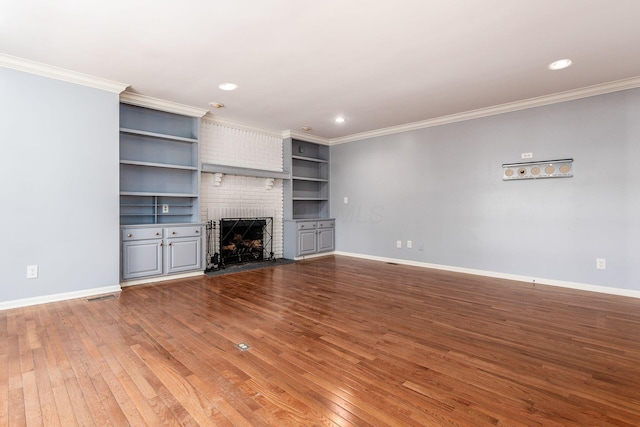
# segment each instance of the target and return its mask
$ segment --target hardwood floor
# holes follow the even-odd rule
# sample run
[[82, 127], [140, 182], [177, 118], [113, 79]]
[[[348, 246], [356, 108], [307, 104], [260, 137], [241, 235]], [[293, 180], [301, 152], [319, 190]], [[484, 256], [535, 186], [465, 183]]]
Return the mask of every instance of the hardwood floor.
[[[94, 301], [74, 300], [0, 312], [0, 425], [19, 426], [129, 425], [302, 426], [473, 426], [496, 425], [521, 426], [640, 426], [640, 300], [349, 258], [330, 256], [297, 263], [231, 275], [180, 280], [127, 288], [115, 298]], [[244, 352], [236, 347], [241, 341], [251, 347]]]

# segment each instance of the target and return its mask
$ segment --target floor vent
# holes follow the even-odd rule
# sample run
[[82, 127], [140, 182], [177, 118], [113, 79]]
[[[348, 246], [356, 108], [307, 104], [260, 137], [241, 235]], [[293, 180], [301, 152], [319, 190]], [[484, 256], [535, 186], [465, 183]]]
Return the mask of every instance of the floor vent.
[[89, 298], [85, 301], [90, 302], [92, 302], [105, 300], [112, 299], [116, 298], [117, 297], [113, 294], [109, 294], [111, 295], [106, 295]]

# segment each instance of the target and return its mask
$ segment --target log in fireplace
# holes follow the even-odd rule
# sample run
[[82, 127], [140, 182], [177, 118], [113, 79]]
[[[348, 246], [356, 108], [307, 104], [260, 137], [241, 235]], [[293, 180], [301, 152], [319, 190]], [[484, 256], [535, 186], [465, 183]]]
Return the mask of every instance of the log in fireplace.
[[267, 260], [271, 260], [274, 258], [272, 237], [273, 233], [273, 218], [269, 217], [258, 217], [254, 218], [224, 218], [220, 220], [220, 236], [219, 247], [221, 268], [229, 264]]

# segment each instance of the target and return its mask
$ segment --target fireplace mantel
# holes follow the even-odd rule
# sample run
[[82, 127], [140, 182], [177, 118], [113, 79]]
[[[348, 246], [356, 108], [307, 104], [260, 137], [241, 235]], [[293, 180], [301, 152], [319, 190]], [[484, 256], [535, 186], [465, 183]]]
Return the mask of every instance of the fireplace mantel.
[[251, 177], [266, 178], [283, 179], [287, 180], [291, 178], [291, 174], [288, 172], [283, 172], [267, 170], [221, 165], [206, 163], [202, 163], [201, 170], [204, 173], [218, 173], [227, 175], [246, 176]]

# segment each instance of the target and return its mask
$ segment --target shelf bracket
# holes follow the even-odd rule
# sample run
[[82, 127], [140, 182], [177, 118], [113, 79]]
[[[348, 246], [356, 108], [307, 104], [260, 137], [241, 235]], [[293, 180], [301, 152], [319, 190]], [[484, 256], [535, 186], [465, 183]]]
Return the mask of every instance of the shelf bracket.
[[265, 179], [265, 187], [267, 190], [271, 190], [273, 187], [275, 179], [270, 177], [269, 177]]

